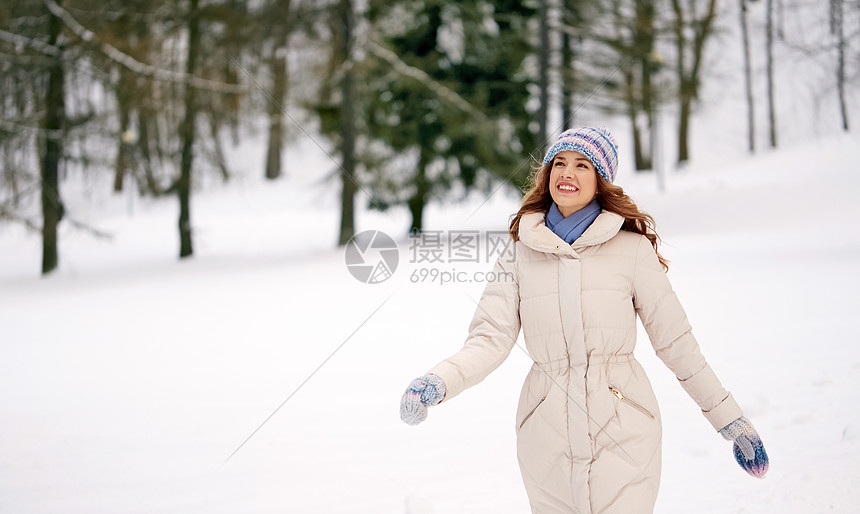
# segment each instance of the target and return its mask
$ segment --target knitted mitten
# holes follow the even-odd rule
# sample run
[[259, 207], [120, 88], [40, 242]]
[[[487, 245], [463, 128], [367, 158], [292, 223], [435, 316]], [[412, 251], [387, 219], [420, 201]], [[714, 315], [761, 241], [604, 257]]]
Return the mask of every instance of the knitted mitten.
[[441, 402], [445, 396], [446, 392], [446, 386], [440, 377], [432, 374], [428, 374], [414, 380], [403, 395], [400, 404], [400, 415], [402, 420], [409, 425], [417, 425], [426, 419], [427, 415], [427, 406], [434, 406]]
[[769, 467], [768, 457], [760, 438], [750, 421], [744, 417], [740, 417], [718, 431], [726, 440], [734, 441], [733, 448], [735, 459], [744, 470], [754, 477], [763, 478]]

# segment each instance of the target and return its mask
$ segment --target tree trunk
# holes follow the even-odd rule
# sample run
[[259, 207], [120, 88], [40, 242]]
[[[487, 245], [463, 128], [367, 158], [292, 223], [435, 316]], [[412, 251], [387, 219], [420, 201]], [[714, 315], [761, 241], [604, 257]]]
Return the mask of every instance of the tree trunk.
[[[141, 195], [145, 190], [155, 197], [162, 193], [153, 169], [153, 158], [161, 159], [161, 155], [157, 153], [160, 149], [157, 122], [157, 114], [152, 107], [145, 104], [138, 106], [137, 112], [138, 132], [139, 132], [137, 145], [140, 150], [143, 163], [144, 176], [143, 181], [139, 182]], [[148, 81], [143, 87], [144, 98], [153, 98], [153, 85]], [[157, 155], [153, 155], [152, 148], [155, 148]]]
[[745, 82], [745, 89], [748, 114], [747, 118], [748, 124], [748, 146], [751, 153], [755, 152], [755, 118], [753, 88], [750, 51], [748, 26], [747, 17], [747, 0], [740, 0], [740, 19], [743, 51]]
[[549, 59], [550, 49], [549, 34], [548, 11], [548, 0], [539, 0], [538, 6], [539, 10], [539, 36], [540, 46], [538, 55], [539, 61], [539, 75], [538, 79], [539, 93], [539, 108], [537, 113], [539, 128], [538, 140], [543, 148], [547, 143], [548, 131], [549, 76]]
[[847, 106], [845, 95], [845, 49], [846, 43], [844, 31], [844, 9], [843, 0], [831, 0], [831, 15], [833, 30], [837, 38], [837, 89], [843, 130], [847, 132], [849, 129]]
[[637, 121], [635, 113], [630, 113], [632, 127], [634, 146], [634, 153], [635, 171], [639, 172], [648, 169], [646, 166], [646, 158], [643, 151], [643, 144], [641, 131]]
[[353, 104], [354, 100], [352, 87], [353, 73], [348, 63], [351, 57], [351, 53], [353, 22], [352, 0], [341, 0], [340, 4], [342, 27], [341, 42], [342, 62], [347, 64], [342, 79], [341, 85], [340, 128], [343, 157], [342, 176], [341, 221], [339, 239], [339, 245], [346, 245], [355, 234], [354, 221], [354, 199], [357, 187], [355, 172], [354, 148], [355, 144], [355, 130], [353, 112]]
[[154, 196], [159, 196], [161, 192], [152, 167], [152, 157], [150, 147], [150, 139], [151, 137], [149, 127], [153, 122], [146, 109], [138, 109], [138, 132], [139, 130], [138, 143], [143, 161], [144, 171], [144, 183], [139, 183], [139, 190], [142, 194], [145, 190]]
[[275, 50], [274, 55], [270, 61], [270, 67], [273, 76], [272, 95], [275, 101], [270, 101], [268, 109], [269, 119], [269, 133], [267, 159], [265, 178], [272, 180], [281, 176], [281, 167], [283, 136], [283, 121], [284, 115], [282, 111], [285, 107], [287, 86], [286, 63], [286, 56], [280, 54], [284, 45]]
[[426, 170], [427, 164], [424, 151], [422, 149], [414, 182], [416, 187], [416, 193], [408, 200], [408, 204], [412, 219], [410, 232], [415, 233], [423, 231], [423, 210], [426, 204], [427, 198], [429, 191], [429, 184], [426, 175]]
[[[43, 219], [43, 238], [42, 275], [47, 274], [54, 270], [58, 265], [57, 227], [63, 216], [63, 206], [61, 202], [59, 190], [59, 164], [62, 157], [62, 140], [59, 135], [65, 118], [63, 55], [59, 55], [50, 69], [45, 109], [44, 128], [48, 133], [45, 139], [45, 147], [41, 170], [41, 203]], [[62, 21], [49, 12], [49, 45], [56, 47], [62, 28]], [[57, 5], [62, 3], [58, 0]]]
[[[193, 255], [191, 226], [190, 219], [190, 201], [191, 177], [196, 114], [195, 93], [192, 87], [186, 83], [184, 94], [185, 115], [180, 127], [180, 137], [182, 141], [180, 176], [176, 186], [180, 204], [179, 230], [180, 238], [180, 259]], [[188, 22], [188, 29], [189, 33], [186, 72], [189, 76], [195, 74], [200, 41], [198, 0], [190, 0], [190, 8]]]
[[678, 122], [678, 156], [677, 160], [678, 164], [684, 163], [688, 159], [689, 155], [687, 146], [688, 140], [687, 132], [688, 124], [686, 117], [689, 112], [689, 108], [685, 109], [684, 91], [686, 87], [686, 81], [685, 64], [687, 43], [684, 31], [685, 25], [684, 12], [679, 0], [672, 0], [673, 9], [675, 13], [675, 22], [674, 26], [677, 57], [676, 71], [679, 91], [678, 92], [679, 119]]
[[570, 36], [566, 31], [562, 33], [562, 50], [561, 54], [562, 60], [562, 102], [562, 131], [573, 126], [573, 92], [575, 89], [574, 82], [575, 78], [573, 66], [573, 58], [571, 46], [572, 42]]
[[653, 169], [653, 158], [654, 142], [651, 137], [653, 133], [655, 121], [654, 90], [652, 84], [654, 36], [654, 6], [651, 0], [636, 0], [636, 31], [637, 49], [640, 56], [641, 78], [641, 97], [642, 109], [645, 113], [648, 127], [647, 133], [649, 141], [647, 147], [649, 151], [645, 155], [643, 144], [642, 149], [643, 156], [640, 169]]
[[774, 81], [773, 48], [773, 0], [767, 0], [766, 5], [766, 69], [767, 83], [769, 127], [770, 145], [773, 149], [777, 147], [776, 115], [775, 110]]
[[642, 150], [642, 138], [638, 120], [639, 109], [635, 94], [635, 88], [633, 72], [628, 67], [623, 72], [625, 80], [625, 98], [627, 105], [627, 113], [631, 123], [633, 139], [634, 158], [635, 170], [638, 171], [645, 169], [645, 157]]
[[127, 82], [121, 78], [119, 82], [117, 94], [117, 105], [119, 113], [120, 130], [115, 168], [114, 192], [122, 192], [128, 161], [127, 151], [129, 143], [125, 142], [126, 133], [129, 128], [130, 118], [129, 106], [125, 96], [128, 87]]
[[[641, 61], [642, 73], [642, 82], [641, 86], [642, 96], [642, 109], [646, 115], [647, 129], [645, 132], [648, 136], [647, 146], [643, 145], [643, 157], [640, 169], [647, 170], [653, 169], [653, 155], [655, 150], [654, 146], [653, 133], [655, 129], [655, 103], [653, 97], [653, 92], [650, 53], [648, 58]], [[644, 148], [649, 148], [646, 155]]]
[[222, 178], [225, 183], [229, 181], [231, 175], [227, 166], [222, 143], [220, 137], [220, 130], [219, 119], [214, 116], [210, 116], [210, 133], [212, 138], [214, 154], [217, 162], [217, 166]]
[[689, 133], [689, 120], [691, 112], [692, 95], [683, 95], [680, 104], [679, 129], [679, 147], [678, 160], [679, 164], [688, 161], [689, 157], [688, 143]]

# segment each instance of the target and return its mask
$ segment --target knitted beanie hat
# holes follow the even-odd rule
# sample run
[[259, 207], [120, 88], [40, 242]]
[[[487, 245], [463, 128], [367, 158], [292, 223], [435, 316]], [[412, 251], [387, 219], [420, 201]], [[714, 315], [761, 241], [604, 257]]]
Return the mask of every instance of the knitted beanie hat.
[[575, 151], [584, 155], [593, 163], [601, 177], [609, 183], [613, 182], [617, 172], [618, 160], [617, 151], [618, 145], [609, 131], [605, 128], [580, 127], [575, 129], [570, 129], [562, 133], [546, 154], [543, 161], [544, 165], [550, 163], [558, 152], [565, 151]]

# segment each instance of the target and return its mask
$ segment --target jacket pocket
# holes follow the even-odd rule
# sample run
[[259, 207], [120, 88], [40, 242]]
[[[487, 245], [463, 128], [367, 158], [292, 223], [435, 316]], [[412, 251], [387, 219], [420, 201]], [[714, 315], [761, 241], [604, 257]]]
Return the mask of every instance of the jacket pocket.
[[653, 414], [640, 404], [631, 399], [627, 397], [619, 390], [613, 386], [609, 386], [609, 389], [613, 395], [617, 397], [620, 401], [629, 405], [648, 417], [653, 420], [655, 417]]
[[546, 396], [543, 396], [539, 401], [535, 407], [526, 415], [520, 423], [518, 429], [522, 429], [522, 428], [529, 419], [535, 412], [542, 403], [546, 400]]

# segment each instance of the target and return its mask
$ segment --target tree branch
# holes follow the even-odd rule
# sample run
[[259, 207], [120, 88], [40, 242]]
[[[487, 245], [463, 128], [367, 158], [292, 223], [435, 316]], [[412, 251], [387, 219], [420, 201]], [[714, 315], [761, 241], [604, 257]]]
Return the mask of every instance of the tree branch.
[[368, 40], [365, 48], [371, 53], [389, 63], [396, 72], [402, 75], [416, 80], [424, 85], [440, 97], [465, 112], [472, 115], [481, 122], [485, 122], [489, 121], [485, 114], [479, 110], [457, 93], [434, 79], [422, 70], [406, 63], [398, 56], [395, 53], [372, 40]]
[[246, 86], [215, 81], [188, 74], [160, 68], [140, 62], [110, 45], [99, 40], [95, 33], [87, 29], [74, 19], [69, 12], [63, 9], [52, 0], [45, 0], [46, 5], [53, 15], [57, 16], [67, 27], [83, 41], [96, 45], [105, 56], [135, 73], [153, 78], [157, 80], [181, 83], [196, 88], [227, 94], [242, 94], [250, 92], [250, 88]]
[[61, 54], [58, 48], [44, 42], [2, 30], [0, 30], [0, 39], [16, 45], [17, 46], [26, 46], [42, 52], [44, 54], [57, 57]]

